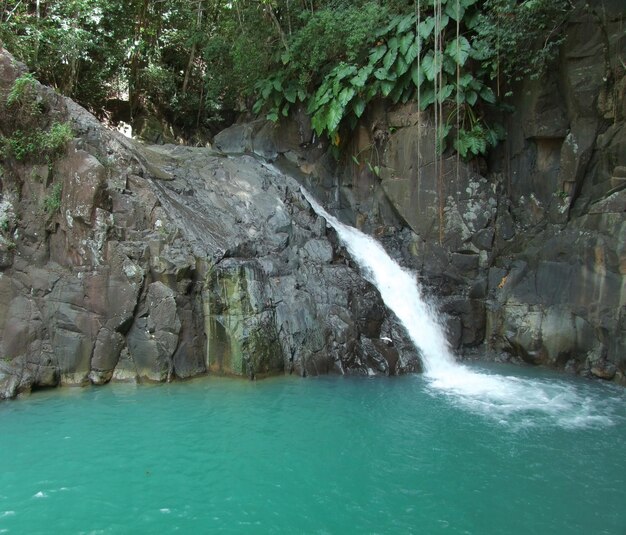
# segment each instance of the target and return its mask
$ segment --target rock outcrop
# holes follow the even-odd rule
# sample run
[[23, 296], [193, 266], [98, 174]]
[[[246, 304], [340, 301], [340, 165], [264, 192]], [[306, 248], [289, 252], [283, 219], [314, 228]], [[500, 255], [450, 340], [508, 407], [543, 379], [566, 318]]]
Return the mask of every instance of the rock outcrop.
[[[623, 60], [626, 55], [623, 9], [619, 3], [602, 1], [576, 9], [568, 22], [560, 58], [540, 80], [527, 80], [516, 89], [515, 113], [500, 119], [507, 125], [507, 140], [484, 161], [463, 162], [451, 154], [436, 154], [434, 128], [428, 115], [411, 105], [388, 109], [382, 102], [370, 108], [349, 142], [346, 160], [333, 165], [328, 157], [319, 157], [326, 147], [317, 144], [299, 115], [278, 129], [261, 122], [233, 127], [216, 137], [216, 143], [233, 151], [250, 150], [300, 169], [300, 180], [344, 220], [377, 237], [402, 264], [416, 270], [446, 316], [450, 343], [461, 354], [492, 351], [500, 357], [565, 369], [626, 383], [626, 75]], [[299, 146], [307, 149], [294, 158]]]
[[[72, 102], [37, 84], [36, 94], [48, 113], [71, 123], [75, 137], [64, 154], [45, 166], [4, 157], [1, 180], [2, 232], [0, 256], [0, 399], [34, 388], [61, 385], [103, 384], [111, 380], [162, 381], [208, 373], [256, 377], [278, 373], [317, 374], [321, 373], [396, 374], [419, 369], [419, 362], [390, 313], [386, 310], [376, 289], [356, 272], [322, 219], [316, 216], [300, 192], [300, 184], [251, 155], [228, 157], [205, 148], [140, 145], [102, 127], [92, 116]], [[5, 51], [0, 52], [0, 88], [4, 99], [23, 68]], [[46, 211], [43, 200], [57, 194], [59, 203]], [[379, 342], [380, 337], [398, 339], [397, 347]], [[9, 135], [6, 116], [0, 124], [3, 135]]]

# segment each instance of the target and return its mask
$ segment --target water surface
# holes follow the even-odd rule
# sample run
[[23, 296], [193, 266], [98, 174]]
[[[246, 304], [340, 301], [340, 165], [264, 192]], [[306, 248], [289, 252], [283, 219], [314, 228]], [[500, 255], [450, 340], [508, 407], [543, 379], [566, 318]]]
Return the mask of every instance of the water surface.
[[420, 376], [376, 379], [331, 377], [310, 379], [282, 378], [253, 382], [210, 378], [186, 383], [153, 386], [111, 385], [105, 387], [44, 392], [0, 405], [0, 533], [152, 533], [156, 532], [299, 533], [619, 534], [626, 534], [626, 400], [623, 389], [601, 383], [576, 380], [538, 370], [482, 367], [481, 375], [524, 381], [527, 388], [551, 389], [543, 407], [539, 398], [515, 408], [513, 400], [480, 402], [481, 396], [458, 395]]

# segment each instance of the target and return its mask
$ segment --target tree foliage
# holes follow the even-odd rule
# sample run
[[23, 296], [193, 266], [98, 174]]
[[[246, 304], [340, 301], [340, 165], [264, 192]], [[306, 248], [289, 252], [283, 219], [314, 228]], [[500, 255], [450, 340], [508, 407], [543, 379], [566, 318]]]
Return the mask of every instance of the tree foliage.
[[373, 99], [382, 98], [397, 102], [419, 101], [420, 108], [440, 107], [446, 115], [439, 120], [443, 139], [447, 134], [463, 157], [483, 153], [498, 139], [497, 131], [484, 122], [482, 111], [497, 100], [493, 88], [541, 70], [557, 48], [561, 24], [571, 5], [566, 0], [287, 0], [4, 0], [0, 1], [0, 40], [33, 69], [38, 79], [53, 86], [95, 112], [102, 112], [109, 98], [128, 99], [132, 115], [148, 110], [188, 133], [214, 129], [235, 113], [263, 111], [270, 120], [288, 115], [297, 102], [310, 112], [317, 133], [339, 141], [338, 130], [352, 127]]

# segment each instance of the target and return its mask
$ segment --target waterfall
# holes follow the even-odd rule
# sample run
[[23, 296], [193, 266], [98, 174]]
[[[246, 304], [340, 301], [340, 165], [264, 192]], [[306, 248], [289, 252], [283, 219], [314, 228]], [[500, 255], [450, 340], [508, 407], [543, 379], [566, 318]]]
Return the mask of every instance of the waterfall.
[[358, 263], [367, 279], [377, 287], [386, 306], [395, 313], [405, 328], [412, 342], [420, 352], [425, 374], [434, 378], [449, 374], [457, 365], [452, 355], [443, 329], [432, 306], [424, 298], [414, 275], [405, 270], [390, 257], [379, 242], [356, 229], [342, 223], [323, 208], [303, 187], [302, 192], [317, 214], [321, 215], [334, 229], [354, 260]]
[[415, 276], [398, 265], [386, 252], [379, 242], [356, 229], [342, 223], [323, 208], [302, 186], [302, 192], [317, 214], [325, 218], [328, 224], [333, 227], [366, 278], [377, 287], [386, 306], [395, 313], [405, 328], [411, 340], [420, 353], [428, 386], [433, 392], [450, 396], [452, 400], [471, 410], [508, 423], [513, 416], [517, 414], [517, 423], [523, 426], [534, 425], [537, 421], [546, 419], [564, 427], [604, 426], [613, 424], [611, 418], [593, 405], [588, 397], [579, 392], [580, 388], [561, 380], [507, 376], [486, 372], [478, 372], [456, 362], [452, 354], [434, 307], [425, 299]]

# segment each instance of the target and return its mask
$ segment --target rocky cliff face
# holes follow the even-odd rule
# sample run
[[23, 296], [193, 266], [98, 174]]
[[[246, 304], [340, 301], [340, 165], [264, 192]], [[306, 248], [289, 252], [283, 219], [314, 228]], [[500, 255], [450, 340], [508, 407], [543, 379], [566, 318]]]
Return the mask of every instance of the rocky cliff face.
[[[388, 110], [383, 104], [370, 110], [349, 144], [359, 164], [348, 158], [337, 165], [315, 139], [303, 113], [277, 127], [264, 121], [230, 127], [215, 139], [219, 152], [187, 147], [138, 145], [103, 128], [88, 112], [39, 85], [36, 97], [52, 118], [71, 121], [76, 137], [64, 154], [48, 166], [3, 159], [0, 197], [0, 397], [10, 397], [34, 387], [128, 380], [160, 381], [211, 373], [256, 377], [274, 373], [323, 373], [394, 374], [419, 370], [419, 360], [375, 289], [353, 269], [350, 259], [301, 195], [298, 180], [345, 220], [376, 236], [402, 264], [413, 269], [438, 302], [447, 324], [450, 343], [460, 355], [488, 352], [622, 382], [626, 373], [626, 79], [623, 62], [626, 51], [621, 8], [601, 1], [596, 9], [578, 11], [567, 26], [567, 39], [558, 63], [541, 82], [529, 81], [517, 90], [516, 112], [508, 118], [508, 139], [487, 162], [462, 163], [454, 156], [437, 156], [430, 119], [411, 106]], [[3, 103], [22, 67], [3, 51], [0, 55], [0, 89]], [[0, 129], [5, 136], [13, 119], [1, 104]], [[59, 191], [59, 209], [44, 211], [43, 204]], [[289, 171], [290, 178], [255, 155]]]
[[[107, 383], [111, 380], [165, 381], [209, 372], [254, 377], [275, 373], [317, 374], [321, 373], [396, 374], [419, 369], [419, 362], [374, 288], [352, 268], [324, 221], [316, 216], [300, 192], [300, 184], [252, 156], [229, 157], [201, 148], [139, 145], [103, 128], [87, 111], [37, 84], [35, 97], [47, 114], [71, 122], [75, 136], [65, 153], [45, 166], [4, 156], [1, 176], [2, 238], [0, 245], [0, 398], [10, 397], [34, 387]], [[0, 52], [0, 88], [3, 98], [0, 127], [4, 136], [10, 135], [6, 96], [23, 69], [7, 52]], [[58, 206], [43, 208], [52, 195], [58, 195]], [[397, 345], [382, 342], [381, 337], [397, 340]]]
[[[327, 157], [320, 157], [325, 147], [309, 145], [315, 139], [301, 117], [274, 131], [263, 122], [233, 127], [216, 138], [216, 145], [235, 151], [251, 150], [270, 158], [281, 158], [303, 170], [302, 180], [345, 220], [378, 237], [403, 264], [416, 270], [439, 301], [442, 313], [446, 315], [450, 342], [462, 354], [491, 350], [526, 362], [566, 368], [577, 373], [625, 382], [626, 362], [626, 79], [624, 64], [626, 49], [623, 6], [605, 0], [575, 11], [568, 24], [559, 60], [541, 80], [526, 82], [516, 89], [515, 113], [504, 118], [509, 136], [487, 162], [460, 163], [453, 154], [440, 159], [435, 150], [433, 127], [428, 117], [411, 105], [389, 110], [382, 105], [370, 110], [351, 140], [347, 152], [358, 157], [358, 166], [349, 157], [335, 168]], [[297, 151], [302, 144], [310, 147], [303, 155]]]

